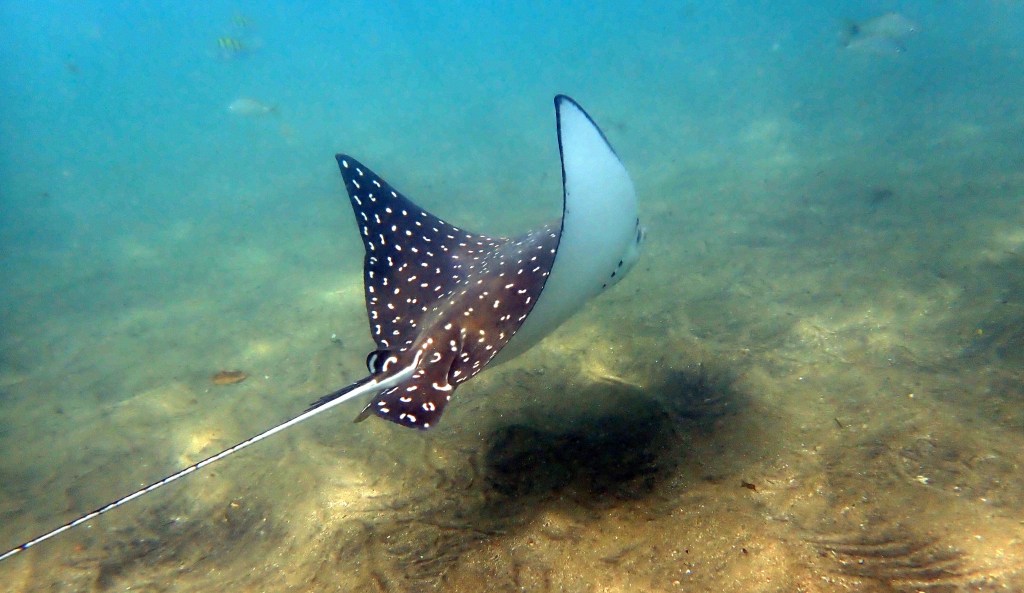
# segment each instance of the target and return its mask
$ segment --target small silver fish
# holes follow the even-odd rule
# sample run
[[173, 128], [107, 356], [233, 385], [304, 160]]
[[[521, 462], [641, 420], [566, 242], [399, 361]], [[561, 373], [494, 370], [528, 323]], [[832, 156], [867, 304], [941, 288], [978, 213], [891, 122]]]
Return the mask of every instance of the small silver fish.
[[902, 40], [920, 31], [917, 23], [898, 13], [891, 12], [859, 22], [848, 21], [842, 33], [842, 44], [844, 48], [856, 52], [880, 55], [892, 55], [901, 53], [906, 50]]
[[230, 113], [240, 116], [251, 117], [260, 116], [277, 112], [277, 105], [268, 105], [257, 100], [245, 97], [236, 99], [229, 104], [227, 108]]
[[918, 32], [920, 27], [913, 21], [898, 13], [890, 12], [858, 23], [856, 22], [849, 23], [850, 32], [853, 36], [870, 37], [883, 37], [893, 39], [900, 39]]
[[885, 56], [897, 55], [906, 51], [905, 47], [900, 40], [887, 37], [863, 36], [857, 36], [846, 42], [845, 49], [857, 53]]

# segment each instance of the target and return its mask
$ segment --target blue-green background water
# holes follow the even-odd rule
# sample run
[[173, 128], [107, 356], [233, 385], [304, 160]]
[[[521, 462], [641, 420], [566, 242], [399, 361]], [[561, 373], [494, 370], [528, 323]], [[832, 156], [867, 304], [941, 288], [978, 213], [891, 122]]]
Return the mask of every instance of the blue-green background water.
[[[558, 215], [560, 186], [551, 97], [569, 93], [599, 122], [634, 178], [649, 236], [644, 258], [630, 277], [531, 353], [463, 387], [438, 430], [416, 435], [382, 423], [349, 424], [358, 403], [1, 565], [5, 590], [209, 589], [228, 585], [252, 590], [722, 590], [965, 590], [1022, 586], [1024, 402], [1024, 3], [1006, 1], [922, 2], [769, 2], [563, 3], [324, 3], [308, 8], [282, 3], [0, 3], [0, 477], [0, 547], [7, 548], [303, 409], [309, 400], [362, 376], [368, 341], [360, 285], [361, 248], [332, 155], [344, 151], [361, 159], [427, 209], [478, 232], [513, 233]], [[902, 52], [874, 53], [844, 48], [844, 27], [892, 11], [917, 23]], [[209, 377], [220, 369], [243, 369], [250, 377], [238, 386], [212, 386]], [[252, 98], [271, 109], [262, 115], [230, 112], [235, 99]]]

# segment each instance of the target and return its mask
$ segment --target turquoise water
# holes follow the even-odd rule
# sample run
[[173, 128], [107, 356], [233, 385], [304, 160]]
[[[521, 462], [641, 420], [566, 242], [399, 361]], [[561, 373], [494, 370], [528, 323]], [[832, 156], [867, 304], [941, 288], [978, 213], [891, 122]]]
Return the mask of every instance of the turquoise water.
[[[551, 98], [568, 93], [593, 115], [634, 177], [648, 238], [643, 258], [630, 276], [529, 353], [462, 386], [438, 427], [423, 434], [374, 420], [354, 425], [354, 402], [0, 564], [0, 590], [305, 591], [955, 591], [1024, 589], [1024, 197], [1024, 4], [1009, 1], [822, 4], [804, 2], [616, 4], [335, 4], [303, 9], [284, 4], [61, 3], [0, 2], [0, 263], [0, 548], [6, 549], [301, 411], [311, 400], [363, 376], [369, 341], [361, 285], [362, 249], [333, 156], [344, 151], [362, 160], [426, 209], [474, 231], [510, 235], [557, 216], [561, 187]], [[863, 52], [843, 37], [849, 21], [863, 22], [893, 10], [917, 24], [916, 31]], [[243, 370], [245, 382], [217, 386], [210, 378], [220, 370]]]

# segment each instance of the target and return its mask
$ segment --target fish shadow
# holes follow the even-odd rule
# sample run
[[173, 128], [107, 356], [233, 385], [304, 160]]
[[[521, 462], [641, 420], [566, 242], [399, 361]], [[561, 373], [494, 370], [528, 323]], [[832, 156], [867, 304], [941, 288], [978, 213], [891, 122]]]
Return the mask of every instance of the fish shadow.
[[543, 428], [531, 423], [519, 422], [492, 428], [483, 460], [483, 473], [486, 485], [493, 497], [491, 508], [503, 513], [517, 513], [526, 508], [534, 509], [546, 499], [562, 501], [569, 500], [586, 507], [609, 507], [624, 501], [637, 500], [655, 493], [660, 485], [690, 459], [687, 445], [695, 438], [713, 438], [713, 427], [728, 416], [740, 413], [748, 401], [747, 396], [735, 388], [735, 383], [729, 372], [709, 371], [706, 365], [698, 364], [689, 368], [668, 370], [644, 388], [598, 383], [570, 393], [573, 400], [588, 403], [572, 418], [559, 417], [559, 428]]

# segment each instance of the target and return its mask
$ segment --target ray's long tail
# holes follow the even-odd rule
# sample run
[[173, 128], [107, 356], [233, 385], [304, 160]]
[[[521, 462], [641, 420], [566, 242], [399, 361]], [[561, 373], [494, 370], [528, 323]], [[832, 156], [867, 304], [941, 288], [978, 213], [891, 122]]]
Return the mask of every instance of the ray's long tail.
[[223, 459], [271, 436], [311, 418], [353, 398], [385, 387], [395, 379], [379, 380], [372, 377], [367, 377], [361, 380], [329, 394], [319, 399], [306, 411], [288, 420], [251, 437], [120, 498], [4, 552], [0, 557], [2, 561], [36, 545], [154, 491], [194, 472]]

